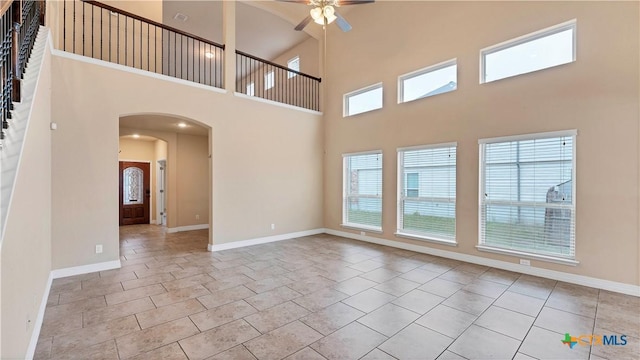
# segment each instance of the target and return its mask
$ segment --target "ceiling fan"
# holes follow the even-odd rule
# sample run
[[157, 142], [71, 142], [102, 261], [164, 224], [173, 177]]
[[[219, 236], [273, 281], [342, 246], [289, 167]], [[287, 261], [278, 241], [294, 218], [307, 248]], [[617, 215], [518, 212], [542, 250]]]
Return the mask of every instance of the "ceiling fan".
[[337, 25], [343, 32], [349, 32], [353, 27], [337, 12], [335, 8], [348, 5], [358, 5], [363, 4], [372, 3], [376, 0], [278, 0], [276, 1], [304, 4], [312, 7], [308, 16], [299, 23], [295, 28], [296, 31], [301, 31], [312, 21], [318, 24], [323, 25], [331, 24], [335, 21]]

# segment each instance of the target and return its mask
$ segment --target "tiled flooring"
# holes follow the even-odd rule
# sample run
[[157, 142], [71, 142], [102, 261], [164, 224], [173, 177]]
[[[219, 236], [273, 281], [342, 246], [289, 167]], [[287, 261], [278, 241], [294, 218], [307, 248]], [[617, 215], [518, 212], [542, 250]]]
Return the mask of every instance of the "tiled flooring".
[[[640, 298], [633, 297], [372, 244], [326, 235], [315, 236], [213, 253], [206, 252], [207, 231], [166, 234], [157, 226], [131, 226], [121, 228], [122, 269], [54, 280], [36, 353], [36, 359], [391, 359], [532, 359], [638, 359], [640, 352]], [[574, 336], [585, 334], [626, 334], [627, 346], [576, 346], [572, 349], [560, 342], [567, 332]]]

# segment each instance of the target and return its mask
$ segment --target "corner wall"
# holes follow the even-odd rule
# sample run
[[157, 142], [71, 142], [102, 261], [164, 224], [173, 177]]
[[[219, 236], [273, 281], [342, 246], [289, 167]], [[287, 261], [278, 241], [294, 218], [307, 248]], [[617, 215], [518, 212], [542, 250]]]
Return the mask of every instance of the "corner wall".
[[51, 53], [47, 43], [32, 106], [29, 122], [24, 141], [24, 145], [5, 231], [1, 252], [1, 349], [0, 358], [5, 359], [25, 358], [36, 323], [42, 301], [46, 303], [46, 294], [51, 268], [51, 132], [50, 128], [51, 116]]
[[[53, 93], [52, 116], [58, 123], [58, 129], [53, 135], [52, 144], [53, 220], [52, 233], [54, 269], [118, 260], [118, 119], [122, 116], [138, 114], [160, 114], [189, 118], [211, 128], [212, 168], [210, 172], [212, 178], [213, 210], [210, 216], [212, 245], [269, 236], [322, 228], [322, 116], [234, 96], [220, 91], [144, 75], [139, 72], [55, 52], [53, 59]], [[94, 254], [94, 244], [104, 244], [103, 254]], [[277, 226], [271, 231], [271, 223]]]
[[[374, 237], [513, 263], [519, 262], [517, 257], [479, 252], [475, 247], [478, 240], [478, 188], [479, 154], [478, 139], [492, 137], [572, 129], [578, 129], [577, 144], [576, 257], [580, 264], [574, 267], [532, 260], [531, 266], [635, 285], [640, 285], [638, 226], [640, 93], [638, 79], [640, 69], [639, 6], [638, 2], [445, 2], [383, 1], [354, 8], [349, 17], [354, 29], [345, 35], [332, 27], [329, 34], [325, 112], [326, 138], [324, 213], [326, 228], [357, 233], [341, 227], [342, 201], [342, 153], [383, 149], [383, 235], [367, 234]], [[458, 141], [457, 188], [457, 248], [395, 237], [396, 223], [397, 148]], [[479, 51], [483, 48], [570, 20], [577, 18], [577, 62], [486, 84], [479, 84]], [[453, 58], [458, 60], [458, 89], [452, 92], [397, 105], [397, 76]], [[342, 118], [342, 98], [343, 94], [379, 82], [384, 83], [384, 109], [346, 118]]]

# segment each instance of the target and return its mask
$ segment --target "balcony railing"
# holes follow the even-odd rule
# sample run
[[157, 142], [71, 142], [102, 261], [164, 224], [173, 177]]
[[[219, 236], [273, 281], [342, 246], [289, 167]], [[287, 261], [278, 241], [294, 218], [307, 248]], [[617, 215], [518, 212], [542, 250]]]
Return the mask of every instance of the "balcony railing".
[[35, 41], [39, 25], [44, 24], [44, 1], [23, 0], [21, 1], [7, 1], [2, 4], [0, 22], [0, 80], [2, 84], [2, 90], [0, 102], [0, 121], [2, 126], [0, 130], [0, 139], [4, 139], [5, 131], [10, 125], [11, 113], [14, 101], [19, 102], [21, 98], [20, 82]]
[[224, 46], [203, 38], [183, 31], [96, 1], [84, 1], [64, 0], [62, 6], [63, 27], [62, 32], [62, 50], [110, 62], [219, 88], [223, 87]]
[[236, 51], [236, 91], [245, 94], [316, 111], [320, 111], [320, 78], [314, 77], [240, 51]]

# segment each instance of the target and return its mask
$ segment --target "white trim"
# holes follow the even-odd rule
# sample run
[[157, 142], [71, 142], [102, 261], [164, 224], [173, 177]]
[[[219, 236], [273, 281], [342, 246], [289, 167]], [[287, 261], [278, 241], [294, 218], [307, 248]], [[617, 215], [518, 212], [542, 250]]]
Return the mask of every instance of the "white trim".
[[241, 98], [249, 99], [255, 101], [259, 102], [273, 105], [278, 106], [289, 109], [303, 112], [315, 115], [323, 115], [323, 113], [319, 111], [312, 110], [283, 103], [272, 100], [267, 99], [256, 96], [252, 96], [239, 92], [234, 92], [234, 96]]
[[325, 229], [325, 233], [333, 235], [398, 248], [462, 261], [496, 268], [551, 279], [620, 293], [640, 297], [640, 286], [574, 274], [528, 266], [518, 264], [499, 260], [489, 259], [484, 257], [437, 249], [425, 246], [411, 244], [379, 238], [354, 234], [331, 229]]
[[383, 234], [382, 227], [376, 227], [357, 224], [349, 223], [344, 223], [339, 225], [341, 226], [341, 227], [354, 230], [376, 233]]
[[[383, 81], [375, 84], [364, 87], [350, 92], [343, 95], [343, 118], [353, 116], [364, 113], [381, 109], [384, 107], [384, 92]], [[372, 108], [368, 110], [359, 113], [353, 114], [349, 114], [348, 99], [354, 96], [360, 95], [373, 90], [377, 90], [379, 87], [382, 91], [382, 105], [378, 108]]]
[[245, 240], [236, 241], [228, 243], [220, 244], [208, 244], [208, 251], [212, 252], [232, 249], [262, 244], [279, 241], [292, 239], [302, 237], [315, 235], [324, 233], [326, 229], [320, 228], [316, 229], [297, 232], [264, 237]]
[[54, 280], [55, 279], [77, 275], [120, 268], [121, 264], [120, 260], [113, 260], [115, 261], [110, 261], [79, 266], [59, 269], [52, 270], [51, 274]]
[[555, 25], [530, 33], [486, 47], [480, 50], [480, 73], [480, 84], [483, 84], [504, 79], [521, 75], [532, 72], [546, 69], [557, 66], [567, 64], [565, 63], [547, 67], [537, 70], [520, 73], [497, 79], [486, 81], [486, 56], [496, 52], [500, 51], [549, 36], [568, 30], [573, 30], [573, 37], [572, 62], [575, 62], [577, 58], [577, 19], [573, 19], [568, 21]]
[[453, 147], [457, 147], [458, 143], [456, 142], [448, 142], [446, 143], [433, 144], [423, 145], [411, 146], [405, 147], [401, 147], [397, 148], [397, 152], [413, 151], [420, 150], [439, 148]]
[[209, 229], [209, 224], [196, 224], [198, 225], [179, 226], [181, 227], [168, 228], [166, 229], [168, 233], [174, 233], [188, 231], [198, 230]]
[[520, 258], [527, 258], [537, 260], [565, 265], [573, 266], [577, 266], [580, 262], [574, 259], [567, 259], [558, 257], [550, 256], [522, 251], [516, 250], [506, 249], [484, 245], [476, 245], [476, 248], [480, 251], [488, 252], [519, 257]]
[[153, 72], [130, 67], [101, 60], [87, 57], [56, 49], [52, 49], [52, 55], [73, 60], [84, 62], [126, 72], [172, 82], [183, 85], [189, 86], [223, 94], [228, 94], [227, 90], [176, 78], [171, 76], [164, 75]]
[[439, 239], [423, 235], [414, 234], [398, 231], [393, 235], [399, 237], [423, 241], [455, 247], [459, 246], [455, 240], [451, 240]]
[[533, 140], [549, 138], [560, 137], [566, 137], [570, 136], [577, 137], [578, 132], [575, 128], [570, 130], [566, 130], [546, 132], [538, 133], [522, 134], [518, 135], [487, 138], [479, 139], [478, 142], [480, 145], [493, 143], [513, 141], [518, 141]]
[[426, 97], [420, 97], [415, 99], [404, 101], [404, 81], [409, 79], [446, 68], [452, 66], [456, 65], [456, 85], [457, 83], [457, 57], [449, 60], [445, 61], [432, 65], [398, 76], [397, 89], [398, 87], [398, 96], [397, 103], [400, 104], [410, 102], [417, 100], [423, 99]]
[[384, 152], [381, 150], [373, 150], [369, 151], [356, 152], [348, 153], [343, 153], [342, 156], [343, 158], [353, 156], [368, 155], [377, 154], [381, 154]]
[[32, 332], [31, 338], [27, 350], [26, 354], [25, 359], [33, 359], [43, 322], [45, 312], [47, 305], [48, 300], [53, 279], [53, 274], [49, 271], [49, 275], [41, 301], [39, 309], [34, 325]]

